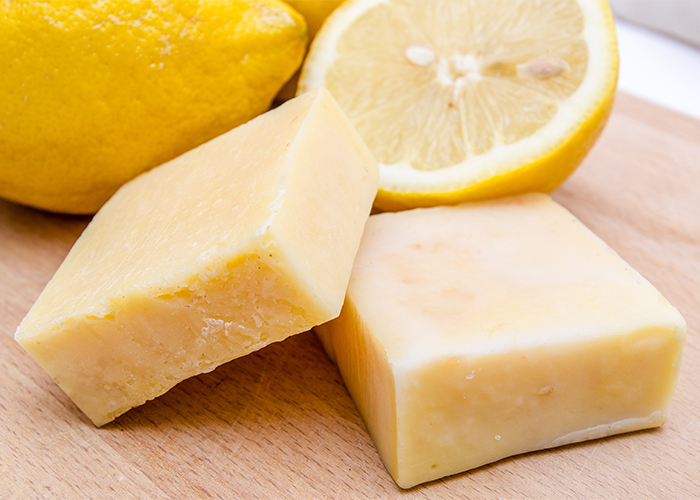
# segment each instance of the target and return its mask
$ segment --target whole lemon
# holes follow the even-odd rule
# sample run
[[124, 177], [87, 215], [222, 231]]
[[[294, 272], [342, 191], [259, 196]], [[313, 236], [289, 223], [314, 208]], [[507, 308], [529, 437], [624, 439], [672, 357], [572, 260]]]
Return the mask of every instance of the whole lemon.
[[307, 23], [310, 38], [312, 39], [319, 30], [325, 20], [344, 0], [284, 0], [300, 13], [305, 19]]
[[42, 209], [70, 213], [94, 213], [124, 182], [266, 111], [277, 92], [301, 64], [307, 41], [306, 22], [297, 12], [278, 0], [55, 0], [51, 2], [25, 1], [0, 2], [0, 197]]
[[[344, 0], [284, 0], [300, 13], [305, 19], [308, 25], [309, 41], [311, 42], [316, 33], [318, 32], [325, 20]], [[287, 83], [276, 97], [276, 101], [281, 102], [294, 98], [297, 88], [299, 73], [298, 71]]]

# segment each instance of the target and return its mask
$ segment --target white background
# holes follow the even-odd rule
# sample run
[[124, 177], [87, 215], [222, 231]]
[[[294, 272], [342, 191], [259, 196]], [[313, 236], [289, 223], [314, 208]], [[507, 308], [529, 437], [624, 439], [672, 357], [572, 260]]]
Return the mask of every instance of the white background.
[[694, 117], [700, 120], [700, 48], [674, 39], [617, 18], [616, 22], [620, 56], [620, 68], [618, 89], [677, 111]]

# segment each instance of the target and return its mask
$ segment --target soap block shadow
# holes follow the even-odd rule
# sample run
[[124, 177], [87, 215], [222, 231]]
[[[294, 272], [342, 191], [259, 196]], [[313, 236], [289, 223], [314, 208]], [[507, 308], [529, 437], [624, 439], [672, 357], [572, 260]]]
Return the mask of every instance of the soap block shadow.
[[305, 332], [225, 364], [208, 373], [185, 380], [160, 397], [130, 411], [104, 428], [133, 430], [143, 427], [158, 427], [164, 429], [173, 424], [198, 427], [205, 425], [221, 426], [242, 425], [248, 427], [256, 425], [270, 426], [283, 425], [285, 420], [329, 418], [337, 418], [361, 424], [353, 403], [346, 391], [337, 368], [327, 357], [313, 332]]
[[356, 481], [369, 487], [377, 482], [377, 477], [385, 477], [384, 488], [392, 488], [393, 481], [385, 470], [353, 402], [345, 388], [337, 368], [327, 357], [320, 343], [312, 332], [305, 332], [223, 365], [211, 372], [183, 381], [161, 397], [133, 409], [97, 431], [101, 439], [142, 470], [148, 477], [167, 482], [173, 475], [194, 481], [193, 474], [210, 469], [222, 483], [235, 484], [241, 488], [238, 498], [256, 498], [254, 484], [270, 491], [273, 498], [293, 498], [313, 491], [318, 495], [332, 497], [333, 493], [347, 488], [346, 483]]

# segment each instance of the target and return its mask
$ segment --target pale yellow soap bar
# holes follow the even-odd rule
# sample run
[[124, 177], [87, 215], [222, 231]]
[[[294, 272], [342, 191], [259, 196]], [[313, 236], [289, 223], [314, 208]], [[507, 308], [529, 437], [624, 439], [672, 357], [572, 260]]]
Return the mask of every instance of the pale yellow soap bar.
[[371, 154], [328, 92], [320, 91], [293, 100], [126, 184], [95, 216], [17, 330], [16, 338], [96, 425], [103, 425], [131, 408], [166, 392], [180, 381], [336, 317], [341, 308], [352, 265], [377, 187], [377, 167]]
[[680, 366], [686, 327], [683, 319], [656, 289], [575, 218], [546, 195], [535, 194], [504, 200], [372, 216], [366, 226], [340, 318], [316, 329], [331, 358], [335, 360], [385, 464], [397, 483], [404, 488], [484, 465], [512, 455], [660, 425], [666, 422]]

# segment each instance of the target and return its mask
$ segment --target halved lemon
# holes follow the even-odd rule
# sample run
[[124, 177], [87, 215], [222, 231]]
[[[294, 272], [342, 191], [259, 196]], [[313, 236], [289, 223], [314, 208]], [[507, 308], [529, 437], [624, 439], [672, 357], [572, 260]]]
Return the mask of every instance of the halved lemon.
[[506, 196], [528, 191], [552, 191], [578, 166], [599, 135], [610, 112], [617, 80], [618, 56], [613, 18], [607, 0], [349, 0], [329, 17], [314, 40], [301, 74], [298, 94], [323, 85], [330, 90], [380, 163], [380, 189], [374, 205], [381, 210], [394, 210]]

